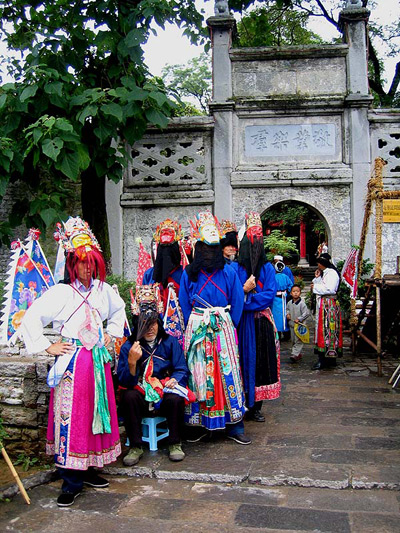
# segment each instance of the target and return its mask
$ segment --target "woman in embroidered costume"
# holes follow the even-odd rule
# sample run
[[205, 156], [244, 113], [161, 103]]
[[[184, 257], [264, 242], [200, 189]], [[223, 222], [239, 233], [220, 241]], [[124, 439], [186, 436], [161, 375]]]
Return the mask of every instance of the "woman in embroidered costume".
[[265, 418], [261, 413], [262, 401], [275, 399], [279, 397], [281, 388], [280, 377], [280, 351], [279, 340], [270, 308], [276, 292], [275, 270], [271, 264], [267, 262], [264, 249], [261, 219], [258, 213], [251, 212], [246, 217], [246, 232], [241, 241], [238, 259], [236, 266], [238, 275], [245, 293], [244, 311], [239, 326], [239, 348], [244, 384], [249, 411], [246, 418], [259, 422], [264, 422]]
[[251, 440], [244, 436], [243, 426], [237, 431], [236, 423], [241, 423], [245, 411], [244, 398], [235, 327], [239, 322], [243, 306], [243, 291], [235, 271], [225, 263], [219, 243], [220, 233], [217, 221], [210, 212], [198, 213], [195, 223], [191, 223], [196, 242], [193, 262], [186, 268], [181, 278], [180, 301], [186, 327], [185, 336], [185, 352], [190, 373], [189, 388], [195, 392], [198, 402], [189, 406], [186, 412], [186, 421], [191, 424], [200, 425], [209, 430], [228, 429], [228, 437], [242, 444], [250, 444]]
[[[20, 333], [29, 353], [37, 353], [45, 350], [57, 359], [48, 376], [48, 383], [51, 388], [46, 452], [53, 455], [63, 481], [62, 492], [57, 501], [60, 507], [72, 505], [76, 496], [80, 494], [84, 483], [99, 488], [108, 486], [108, 482], [97, 474], [92, 467], [101, 467], [116, 460], [121, 452], [117, 415], [110, 366], [111, 357], [106, 348], [114, 337], [122, 337], [125, 318], [124, 302], [105, 281], [105, 265], [99, 244], [87, 224], [78, 217], [70, 217], [63, 227], [59, 224], [55, 236], [66, 253], [65, 282], [52, 287], [33, 303], [27, 312], [21, 326]], [[53, 321], [53, 328], [62, 335], [62, 340], [52, 344], [43, 334], [42, 329]], [[102, 330], [105, 319], [107, 323], [106, 333]]]
[[340, 275], [335, 266], [331, 263], [329, 254], [323, 253], [317, 260], [318, 269], [311, 285], [313, 292], [317, 297], [315, 337], [315, 353], [318, 354], [318, 360], [311, 369], [316, 370], [336, 366], [336, 358], [342, 356], [343, 346], [342, 328], [341, 313], [336, 294], [340, 283]]

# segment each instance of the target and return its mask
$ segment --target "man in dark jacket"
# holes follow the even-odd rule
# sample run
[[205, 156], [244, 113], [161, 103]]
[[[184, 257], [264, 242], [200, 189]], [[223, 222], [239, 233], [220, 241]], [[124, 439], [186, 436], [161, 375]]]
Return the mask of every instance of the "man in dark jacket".
[[[141, 422], [143, 417], [156, 405], [161, 415], [166, 417], [169, 430], [169, 458], [173, 461], [180, 461], [184, 459], [185, 455], [181, 447], [181, 431], [184, 419], [184, 398], [187, 393], [186, 388], [189, 373], [183, 351], [178, 341], [164, 331], [162, 324], [157, 312], [157, 307], [154, 301], [139, 304], [140, 311], [138, 325], [134, 332], [124, 344], [121, 349], [118, 367], [118, 377], [122, 390], [120, 405], [123, 414], [126, 431], [130, 442], [130, 449], [123, 461], [126, 466], [132, 466], [138, 462], [143, 454]], [[148, 295], [152, 289], [148, 287]]]

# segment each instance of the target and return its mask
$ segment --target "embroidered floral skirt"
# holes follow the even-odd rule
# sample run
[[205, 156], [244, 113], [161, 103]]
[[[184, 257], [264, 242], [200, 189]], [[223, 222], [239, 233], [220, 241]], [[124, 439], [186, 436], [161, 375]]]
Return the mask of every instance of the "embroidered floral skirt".
[[315, 346], [315, 351], [319, 354], [323, 355], [326, 357], [341, 357], [343, 350], [343, 344], [342, 323], [340, 307], [336, 299], [324, 297], [320, 299], [318, 310], [317, 311], [316, 331]]
[[185, 333], [185, 352], [189, 369], [191, 373], [189, 380], [189, 388], [195, 392], [198, 401], [187, 406], [185, 410], [185, 423], [200, 425], [210, 430], [224, 429], [227, 424], [233, 424], [238, 422], [243, 418], [245, 411], [245, 403], [242, 380], [240, 369], [236, 332], [229, 313], [222, 308], [199, 309], [195, 308], [191, 313]]
[[108, 402], [111, 421], [111, 433], [93, 435], [92, 426], [94, 407], [94, 374], [92, 353], [82, 347], [72, 359], [60, 382], [51, 392], [48, 423], [46, 452], [54, 457], [56, 466], [70, 469], [85, 470], [92, 466], [101, 467], [116, 460], [121, 453], [121, 449], [114, 391], [110, 367], [110, 363], [104, 364]]

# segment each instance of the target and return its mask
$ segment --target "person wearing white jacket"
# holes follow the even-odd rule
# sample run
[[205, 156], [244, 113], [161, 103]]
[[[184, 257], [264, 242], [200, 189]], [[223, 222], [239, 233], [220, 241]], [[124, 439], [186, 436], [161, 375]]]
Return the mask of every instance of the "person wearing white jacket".
[[343, 341], [342, 336], [342, 326], [340, 306], [337, 300], [337, 293], [340, 282], [340, 275], [335, 267], [331, 262], [327, 253], [324, 257], [319, 257], [317, 260], [318, 268], [312, 283], [311, 288], [316, 297], [315, 347], [315, 353], [318, 354], [318, 361], [313, 365], [313, 370], [318, 370], [334, 366], [336, 366], [336, 358], [342, 356]]

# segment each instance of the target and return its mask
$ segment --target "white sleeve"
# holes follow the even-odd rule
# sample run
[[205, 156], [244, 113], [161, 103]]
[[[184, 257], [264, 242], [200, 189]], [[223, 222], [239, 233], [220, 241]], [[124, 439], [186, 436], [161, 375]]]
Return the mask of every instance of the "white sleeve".
[[338, 288], [339, 282], [339, 277], [336, 271], [332, 269], [326, 269], [322, 278], [321, 277], [321, 281], [314, 284], [313, 293], [319, 295], [329, 295], [336, 294]]
[[55, 319], [62, 310], [65, 305], [67, 296], [66, 291], [66, 285], [56, 285], [47, 290], [44, 294], [34, 301], [25, 314], [18, 330], [18, 335], [24, 342], [28, 353], [32, 354], [40, 352], [47, 349], [52, 343], [43, 335], [43, 329]]
[[107, 297], [109, 305], [109, 313], [107, 319], [107, 323], [106, 332], [110, 335], [114, 337], [123, 337], [124, 325], [126, 319], [125, 308], [125, 303], [122, 299], [114, 290], [111, 286], [104, 282], [104, 288], [107, 293]]

